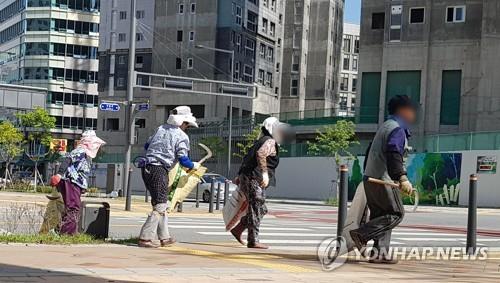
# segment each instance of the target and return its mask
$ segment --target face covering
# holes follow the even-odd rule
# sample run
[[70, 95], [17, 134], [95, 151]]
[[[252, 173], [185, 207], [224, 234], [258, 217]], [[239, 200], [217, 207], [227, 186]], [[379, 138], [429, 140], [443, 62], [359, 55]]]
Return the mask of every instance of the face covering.
[[101, 139], [97, 137], [94, 131], [87, 131], [82, 134], [82, 137], [78, 146], [79, 147], [83, 149], [86, 153], [87, 156], [91, 158], [95, 158], [101, 146], [105, 144], [105, 142]]

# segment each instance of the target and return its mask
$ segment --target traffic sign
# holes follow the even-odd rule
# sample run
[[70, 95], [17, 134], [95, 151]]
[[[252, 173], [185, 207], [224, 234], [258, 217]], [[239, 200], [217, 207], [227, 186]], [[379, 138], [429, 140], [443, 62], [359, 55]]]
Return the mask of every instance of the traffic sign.
[[104, 102], [100, 104], [100, 110], [105, 111], [117, 112], [120, 111], [120, 105], [116, 103], [108, 103]]
[[150, 104], [148, 103], [141, 103], [136, 106], [137, 111], [146, 112], [144, 111], [149, 111], [150, 109]]

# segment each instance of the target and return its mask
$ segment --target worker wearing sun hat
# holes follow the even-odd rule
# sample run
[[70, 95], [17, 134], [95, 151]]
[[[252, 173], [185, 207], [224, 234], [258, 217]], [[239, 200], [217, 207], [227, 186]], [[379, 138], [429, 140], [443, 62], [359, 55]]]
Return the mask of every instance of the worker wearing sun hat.
[[75, 149], [68, 154], [60, 166], [57, 174], [51, 177], [50, 184], [58, 189], [64, 202], [65, 210], [62, 219], [60, 231], [63, 234], [75, 235], [78, 231], [77, 227], [79, 219], [81, 204], [81, 195], [88, 187], [88, 179], [91, 169], [91, 159], [95, 158], [101, 146], [105, 144], [103, 140], [99, 138], [93, 130], [88, 130], [83, 133], [79, 143]]
[[171, 112], [166, 124], [162, 125], [158, 128], [153, 136], [151, 136], [145, 146], [146, 154], [142, 168], [142, 177], [146, 187], [151, 195], [151, 202], [153, 209], [152, 213], [148, 217], [141, 230], [139, 244], [142, 247], [158, 247], [153, 241], [158, 238], [162, 246], [172, 245], [175, 241], [170, 235], [168, 228], [168, 220], [166, 211], [169, 191], [168, 184], [168, 173], [178, 161], [181, 166], [190, 170], [200, 168], [199, 164], [191, 161], [188, 155], [190, 148], [189, 137], [185, 132], [188, 127], [198, 127], [196, 120], [189, 106], [178, 106]]

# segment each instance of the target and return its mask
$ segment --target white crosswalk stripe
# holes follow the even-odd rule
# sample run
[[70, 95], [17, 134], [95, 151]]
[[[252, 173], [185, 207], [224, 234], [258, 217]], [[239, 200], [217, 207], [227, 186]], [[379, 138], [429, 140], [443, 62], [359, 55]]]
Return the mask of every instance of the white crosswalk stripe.
[[[334, 237], [336, 232], [336, 225], [321, 224], [296, 221], [291, 221], [280, 219], [269, 219], [263, 221], [259, 238], [261, 242], [268, 245], [273, 249], [278, 249], [294, 251], [315, 251], [318, 245], [326, 238]], [[416, 247], [433, 246], [437, 247], [464, 246], [466, 239], [466, 235], [461, 233], [407, 228], [396, 228], [392, 234], [392, 238], [391, 245], [398, 246]], [[231, 242], [235, 240], [230, 233], [226, 231], [222, 220], [218, 219], [202, 219], [177, 218], [169, 220], [169, 226], [172, 230], [174, 234], [178, 231], [190, 232], [198, 234], [200, 241], [207, 242]], [[478, 236], [478, 246], [483, 246], [500, 247], [500, 237], [488, 237]], [[246, 238], [246, 231], [243, 236]]]

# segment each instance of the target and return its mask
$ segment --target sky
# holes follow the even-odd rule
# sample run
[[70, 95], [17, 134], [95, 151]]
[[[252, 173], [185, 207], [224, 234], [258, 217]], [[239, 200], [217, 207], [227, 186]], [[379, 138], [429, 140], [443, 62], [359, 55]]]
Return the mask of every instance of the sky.
[[361, 0], [346, 0], [345, 3], [345, 8], [344, 21], [348, 23], [360, 24], [361, 3]]

